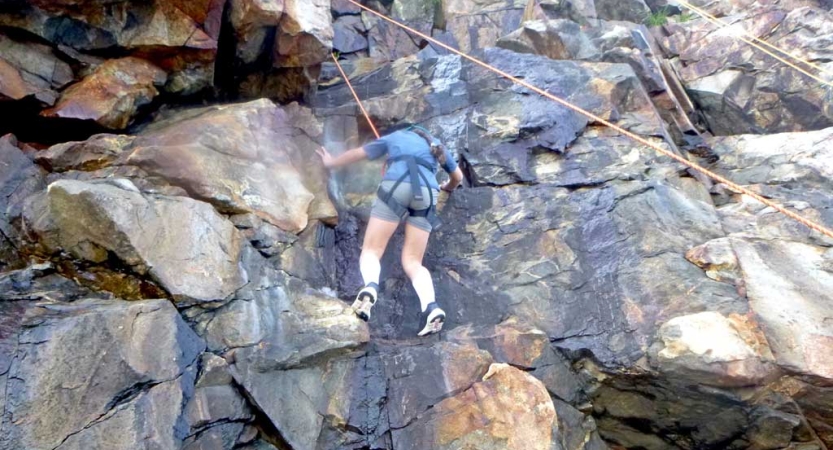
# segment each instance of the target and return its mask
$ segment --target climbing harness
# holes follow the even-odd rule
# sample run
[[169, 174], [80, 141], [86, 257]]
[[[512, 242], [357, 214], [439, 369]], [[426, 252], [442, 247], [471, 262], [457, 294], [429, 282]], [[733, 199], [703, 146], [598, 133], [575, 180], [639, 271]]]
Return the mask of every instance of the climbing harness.
[[794, 220], [833, 239], [833, 230], [786, 209], [782, 206], [707, 169], [653, 143], [569, 102], [524, 81], [488, 64], [464, 53], [442, 42], [382, 14], [354, 0], [345, 0], [352, 4], [382, 19], [449, 51], [536, 93], [543, 96], [610, 128], [678, 162], [691, 169], [701, 173], [726, 186], [733, 191], [750, 197]]
[[[828, 86], [833, 86], [831, 82], [823, 79], [819, 77], [783, 58], [757, 44], [757, 42], [781, 53], [786, 56], [806, 65], [814, 68], [824, 73], [831, 74], [831, 72], [813, 63], [800, 58], [776, 46], [754, 36], [743, 30], [743, 34], [750, 38], [750, 40], [741, 36], [735, 36], [739, 39], [770, 56], [807, 76]], [[691, 10], [713, 24], [721, 28], [729, 27], [731, 24], [725, 22], [703, 10], [683, 0], [679, 0], [679, 4]]]
[[[398, 178], [389, 191], [380, 185], [377, 191], [377, 197], [383, 202], [402, 220], [409, 215], [413, 217], [423, 217], [432, 225], [432, 230], [437, 228], [441, 225], [441, 221], [436, 213], [436, 208], [434, 205], [434, 195], [427, 178], [424, 173], [419, 170], [419, 166], [426, 168], [433, 174], [436, 170], [431, 162], [409, 155], [404, 155], [387, 159], [386, 166], [402, 161], [407, 163], [408, 171]], [[412, 198], [417, 201], [422, 201], [424, 198], [422, 194], [420, 179], [423, 181], [425, 186], [428, 187], [429, 197], [428, 207], [424, 209], [414, 209], [400, 203], [397, 199], [393, 197], [393, 194], [399, 186], [406, 178], [410, 178], [409, 182], [411, 186], [412, 194]]]

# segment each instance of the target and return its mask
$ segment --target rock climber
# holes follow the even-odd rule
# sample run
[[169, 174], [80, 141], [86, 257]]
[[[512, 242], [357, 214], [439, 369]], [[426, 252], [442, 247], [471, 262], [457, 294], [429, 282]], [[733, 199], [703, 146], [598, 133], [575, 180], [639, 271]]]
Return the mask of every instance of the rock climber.
[[[367, 159], [374, 160], [387, 154], [386, 171], [378, 189], [365, 235], [360, 258], [360, 271], [365, 285], [358, 294], [352, 306], [357, 316], [366, 321], [370, 318], [371, 310], [378, 298], [381, 267], [380, 261], [390, 239], [402, 220], [406, 221], [404, 246], [402, 250], [401, 263], [419, 298], [421, 306], [419, 337], [441, 331], [446, 315], [436, 301], [432, 277], [422, 262], [431, 231], [439, 224], [436, 212], [436, 204], [440, 189], [449, 193], [459, 186], [463, 178], [463, 174], [448, 148], [422, 127], [409, 125], [358, 148], [352, 149], [334, 158], [323, 146], [318, 152], [326, 168], [334, 169]], [[449, 180], [440, 186], [435, 178], [439, 165], [449, 174]]]

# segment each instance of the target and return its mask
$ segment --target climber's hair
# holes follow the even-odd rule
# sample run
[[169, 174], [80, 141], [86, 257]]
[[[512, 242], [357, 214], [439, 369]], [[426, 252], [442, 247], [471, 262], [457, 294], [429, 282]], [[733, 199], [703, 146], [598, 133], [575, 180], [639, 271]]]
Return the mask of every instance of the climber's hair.
[[432, 156], [442, 165], [446, 164], [445, 150], [443, 145], [423, 128], [418, 126], [413, 126], [408, 130], [420, 136], [428, 143]]

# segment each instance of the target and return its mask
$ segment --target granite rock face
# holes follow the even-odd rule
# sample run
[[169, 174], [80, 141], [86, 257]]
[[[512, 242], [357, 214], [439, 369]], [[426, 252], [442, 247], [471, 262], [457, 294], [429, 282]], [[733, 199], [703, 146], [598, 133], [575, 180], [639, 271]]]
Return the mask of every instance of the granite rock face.
[[[142, 442], [142, 448], [174, 448], [185, 436], [181, 426], [182, 406], [190, 394], [188, 385], [193, 385], [196, 360], [204, 345], [178, 315], [170, 302], [163, 300], [136, 302], [89, 300], [66, 305], [48, 305], [32, 308], [27, 315], [9, 371], [2, 437], [5, 448], [55, 448], [78, 449], [104, 445], [110, 448], [135, 448], [136, 442]], [[74, 349], [85, 348], [81, 355]]]
[[[127, 448], [207, 450], [520, 449], [570, 450], [641, 449], [817, 450], [833, 446], [832, 240], [700, 176], [582, 115], [398, 30], [345, 0], [313, 2], [262, 0], [144, 2], [84, 0], [0, 2], [0, 116], [37, 117], [29, 126], [47, 131], [96, 123], [96, 134], [27, 144], [8, 134], [0, 145], [0, 449]], [[371, 0], [362, 4], [387, 14], [758, 192], [817, 222], [831, 226], [831, 134], [821, 93], [694, 19], [651, 29], [638, 23], [664, 1]], [[327, 53], [334, 47], [373, 120], [382, 130], [407, 121], [422, 124], [449, 145], [465, 176], [464, 188], [438, 198], [443, 227], [432, 234], [425, 259], [447, 318], [443, 334], [417, 339], [419, 302], [399, 263], [403, 234], [396, 232], [382, 262], [381, 294], [368, 324], [356, 318], [348, 307], [361, 283], [358, 256], [379, 177], [379, 161], [328, 173], [314, 152], [321, 145], [336, 153], [368, 143], [371, 131]], [[826, 65], [827, 13], [814, 0], [731, 1], [701, 6]], [[806, 132], [708, 137], [712, 134], [812, 129]]]
[[[667, 36], [659, 39], [660, 45], [701, 112], [711, 132], [717, 135], [727, 135], [753, 133], [758, 134], [817, 130], [833, 126], [830, 94], [823, 83], [774, 60], [770, 56], [740, 40], [735, 36], [747, 34], [759, 38], [798, 57], [812, 62], [828, 72], [833, 68], [830, 64], [830, 47], [826, 43], [829, 35], [833, 30], [833, 15], [827, 10], [811, 6], [792, 7], [788, 4], [777, 4], [770, 5], [749, 5], [748, 11], [720, 18], [731, 26], [715, 32], [715, 24], [702, 20], [666, 26]], [[819, 80], [825, 80], [828, 75], [821, 73]], [[811, 69], [811, 74], [820, 73], [815, 69]]]
[[[824, 258], [830, 242], [740, 198], [727, 195], [720, 185], [709, 188], [655, 154], [553, 105], [451, 56], [436, 57], [427, 52], [353, 78], [367, 96], [364, 103], [377, 123], [421, 122], [452, 146], [463, 162], [470, 187], [440, 200], [444, 225], [432, 239], [426, 263], [433, 268], [438, 297], [452, 312], [449, 326], [498, 325], [510, 315], [543, 331], [559, 350], [571, 355], [585, 383], [568, 401], [579, 407], [583, 398], [593, 402], [592, 413], [601, 436], [623, 447], [676, 448], [672, 435], [686, 435], [696, 446], [738, 448], [769, 440], [812, 443], [810, 429], [823, 430], [828, 411], [815, 405], [807, 415], [796, 414], [798, 402], [827, 382], [791, 381], [796, 396], [784, 397], [770, 385], [799, 366], [816, 377], [823, 362], [802, 358], [788, 363], [777, 341], [792, 333], [768, 324], [755, 298], [765, 292], [783, 294], [778, 268], [752, 267], [756, 260], [735, 242], [757, 231], [777, 239], [796, 239], [820, 246], [811, 253], [796, 244], [778, 243], [803, 256], [795, 292], [815, 292], [798, 280], [824, 280]], [[648, 139], [664, 138], [660, 116], [629, 64], [563, 62], [489, 49], [478, 56], [485, 61], [589, 109], [598, 111]], [[785, 179], [824, 180], [824, 131], [780, 138], [765, 136], [734, 155], [726, 152], [739, 146], [736, 142], [708, 141], [721, 158], [714, 167], [743, 184], [773, 179], [768, 186], [755, 187], [779, 198], [788, 194], [778, 181], [777, 170], [783, 170]], [[396, 250], [383, 261], [383, 290], [375, 335], [387, 339], [405, 339], [416, 319], [415, 298], [396, 263]], [[351, 102], [346, 91], [337, 84], [320, 92], [317, 107], [324, 119], [325, 134], [362, 141], [362, 123], [345, 119], [338, 106]], [[372, 175], [373, 167], [350, 169], [341, 180], [340, 203], [355, 210], [360, 225], [374, 190], [362, 181]], [[790, 206], [815, 219], [829, 223], [817, 185], [810, 183]], [[796, 346], [811, 355], [824, 354], [823, 325], [800, 322], [808, 341]], [[359, 237], [354, 224], [345, 224], [336, 230], [343, 257], [355, 261]], [[357, 290], [358, 273], [351, 268], [338, 277], [344, 294]], [[799, 302], [824, 311], [827, 295], [819, 293]], [[781, 154], [780, 143], [806, 138], [804, 149]], [[700, 433], [685, 432], [688, 423], [702, 424]], [[748, 147], [753, 160], [735, 161]], [[752, 401], [741, 394], [751, 389], [760, 397]], [[779, 166], [779, 157], [796, 165]], [[748, 283], [757, 283], [762, 293], [755, 292]]]

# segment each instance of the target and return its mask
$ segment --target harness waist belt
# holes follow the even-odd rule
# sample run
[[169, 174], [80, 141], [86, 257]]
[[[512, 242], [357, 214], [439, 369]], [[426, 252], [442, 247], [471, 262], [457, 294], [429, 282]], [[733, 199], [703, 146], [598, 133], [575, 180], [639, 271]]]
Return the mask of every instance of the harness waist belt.
[[[425, 217], [434, 229], [439, 227], [441, 222], [435, 211], [434, 202], [434, 197], [427, 178], [423, 173], [419, 171], [418, 166], [422, 166], [434, 172], [433, 165], [421, 159], [411, 156], [401, 156], [388, 159], [387, 164], [403, 160], [408, 163], [408, 171], [397, 180], [389, 191], [386, 190], [380, 186], [377, 192], [378, 198], [382, 201], [403, 220], [409, 214], [415, 217]], [[402, 182], [409, 177], [412, 193], [412, 198], [417, 201], [421, 201], [424, 199], [421, 188], [420, 179], [424, 182], [425, 186], [429, 188], [429, 204], [428, 208], [416, 210], [402, 204], [392, 196]]]

